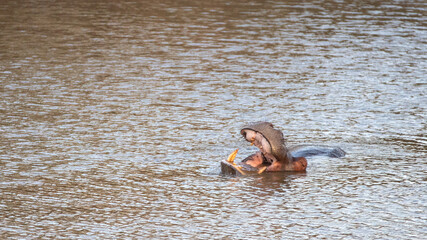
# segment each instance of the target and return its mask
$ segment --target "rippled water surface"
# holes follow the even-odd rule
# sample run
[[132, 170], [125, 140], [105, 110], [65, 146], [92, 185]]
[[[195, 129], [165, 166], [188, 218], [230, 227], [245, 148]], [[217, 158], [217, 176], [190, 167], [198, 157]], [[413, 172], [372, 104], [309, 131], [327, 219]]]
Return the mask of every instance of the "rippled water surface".
[[[423, 239], [427, 234], [427, 150], [426, 121], [427, 95], [426, 2], [422, 1], [62, 1], [6, 1], [0, 5], [0, 231], [1, 239], [113, 239], [134, 238], [163, 239]], [[348, 152], [346, 158], [311, 157], [305, 174], [271, 174], [236, 177], [220, 175], [219, 162], [235, 149], [240, 148], [238, 160], [257, 150], [244, 142], [239, 135], [240, 126], [258, 120], [270, 121], [283, 131], [289, 144], [318, 144], [339, 146]]]

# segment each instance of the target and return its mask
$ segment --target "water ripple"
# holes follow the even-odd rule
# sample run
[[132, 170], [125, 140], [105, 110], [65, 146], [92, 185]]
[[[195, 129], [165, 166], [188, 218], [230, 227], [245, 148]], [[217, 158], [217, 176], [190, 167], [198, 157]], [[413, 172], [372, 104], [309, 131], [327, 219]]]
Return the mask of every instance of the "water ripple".
[[[1, 238], [89, 238], [312, 239], [371, 239], [379, 237], [390, 239], [419, 239], [425, 237], [426, 183], [426, 94], [425, 4], [421, 1], [405, 2], [388, 1], [365, 3], [358, 2], [286, 1], [231, 1], [159, 2], [141, 1], [56, 3], [43, 6], [30, 1], [6, 2], [0, 6], [0, 23], [3, 33], [0, 37], [0, 192]], [[219, 161], [239, 147], [239, 160], [256, 150], [239, 137], [239, 127], [255, 120], [271, 121], [282, 130], [289, 145], [305, 143], [340, 146], [349, 154], [344, 158], [311, 157], [305, 174], [271, 174], [238, 178], [220, 175]]]

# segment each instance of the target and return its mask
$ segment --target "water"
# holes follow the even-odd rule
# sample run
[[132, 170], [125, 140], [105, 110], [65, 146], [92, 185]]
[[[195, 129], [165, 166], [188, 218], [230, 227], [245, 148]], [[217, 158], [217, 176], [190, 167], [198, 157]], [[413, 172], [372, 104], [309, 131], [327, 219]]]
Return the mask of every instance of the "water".
[[[0, 177], [0, 236], [4, 239], [122, 239], [126, 238], [167, 239], [420, 239], [427, 235], [427, 160], [426, 111], [427, 98], [426, 3], [422, 1], [325, 1], [96, 1], [77, 1], [68, 2], [22, 1], [3, 1], [0, 7]], [[290, 145], [306, 143], [339, 146], [347, 151], [347, 157], [340, 159], [313, 157], [308, 159], [308, 171], [303, 174], [273, 174], [243, 177], [220, 176], [219, 162], [239, 147], [238, 161], [254, 151], [239, 135], [240, 127], [251, 121], [269, 120], [283, 131]]]

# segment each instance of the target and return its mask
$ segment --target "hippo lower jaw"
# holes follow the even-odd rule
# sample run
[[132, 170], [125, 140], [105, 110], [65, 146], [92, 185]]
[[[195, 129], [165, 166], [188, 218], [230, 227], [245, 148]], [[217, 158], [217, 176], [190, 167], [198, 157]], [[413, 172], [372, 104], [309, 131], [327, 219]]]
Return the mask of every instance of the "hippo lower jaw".
[[223, 173], [235, 175], [239, 173], [242, 175], [246, 175], [247, 172], [252, 172], [260, 174], [265, 171], [270, 172], [305, 172], [307, 165], [307, 160], [303, 157], [297, 158], [293, 158], [293, 161], [289, 163], [281, 161], [277, 161], [269, 162], [267, 157], [260, 151], [256, 152], [256, 153], [249, 156], [242, 161], [236, 164], [234, 161], [238, 151], [238, 148], [228, 157], [227, 161], [221, 162], [221, 172]]
[[290, 153], [286, 153], [286, 159], [279, 160], [274, 157], [271, 153], [267, 152], [262, 149], [259, 151], [245, 158], [239, 165], [243, 167], [241, 168], [248, 171], [255, 171], [252, 169], [256, 169], [260, 173], [265, 171], [269, 172], [286, 171], [286, 172], [293, 171], [305, 171], [307, 166], [307, 162], [304, 157], [294, 158]]
[[224, 173], [230, 173], [234, 175], [238, 173], [242, 175], [246, 175], [245, 171], [246, 172], [256, 172], [261, 173], [266, 169], [264, 168], [258, 168], [251, 165], [247, 164], [243, 161], [237, 164], [234, 161], [235, 158], [239, 149], [237, 149], [231, 153], [228, 157], [226, 161], [222, 161], [221, 164], [221, 172]]

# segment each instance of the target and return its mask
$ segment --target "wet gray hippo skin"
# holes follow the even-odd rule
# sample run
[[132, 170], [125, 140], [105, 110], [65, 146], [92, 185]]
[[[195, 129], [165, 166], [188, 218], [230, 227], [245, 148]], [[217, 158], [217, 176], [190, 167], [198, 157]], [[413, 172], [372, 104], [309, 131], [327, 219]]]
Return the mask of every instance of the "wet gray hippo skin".
[[337, 147], [318, 146], [308, 145], [302, 145], [289, 148], [285, 145], [285, 140], [282, 132], [274, 128], [273, 124], [266, 122], [257, 122], [244, 126], [240, 131], [242, 135], [246, 140], [260, 149], [258, 152], [249, 156], [242, 161], [242, 166], [250, 165], [246, 167], [260, 168], [266, 166], [268, 171], [305, 171], [307, 164], [305, 157], [311, 156], [322, 155], [333, 157], [341, 157], [345, 156], [345, 152], [341, 149]]

